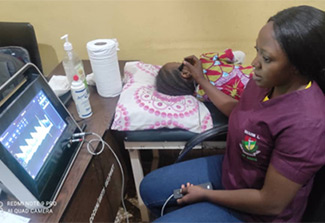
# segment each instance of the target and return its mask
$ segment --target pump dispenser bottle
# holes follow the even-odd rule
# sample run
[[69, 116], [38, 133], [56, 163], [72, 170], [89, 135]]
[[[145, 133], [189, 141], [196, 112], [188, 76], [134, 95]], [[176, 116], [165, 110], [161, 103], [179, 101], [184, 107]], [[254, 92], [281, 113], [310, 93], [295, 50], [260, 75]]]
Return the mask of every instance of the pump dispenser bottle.
[[78, 56], [73, 50], [73, 46], [72, 45], [68, 40], [68, 34], [66, 34], [60, 38], [63, 39], [61, 40], [65, 39], [64, 48], [65, 52], [66, 52], [62, 62], [64, 69], [70, 85], [71, 85], [74, 75], [78, 75], [79, 78], [84, 84], [88, 92], [88, 87], [85, 75], [83, 64], [79, 57]]

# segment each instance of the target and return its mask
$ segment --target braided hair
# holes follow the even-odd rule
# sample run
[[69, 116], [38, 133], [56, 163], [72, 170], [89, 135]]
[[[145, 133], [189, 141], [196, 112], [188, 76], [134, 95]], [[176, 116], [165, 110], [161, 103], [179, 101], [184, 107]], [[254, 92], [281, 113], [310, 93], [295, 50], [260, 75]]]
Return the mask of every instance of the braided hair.
[[195, 83], [193, 79], [192, 78], [188, 78], [188, 79], [182, 77], [181, 72], [178, 68], [172, 69], [168, 69], [166, 65], [168, 64], [164, 64], [158, 72], [158, 74], [156, 77], [156, 88], [158, 92], [169, 95], [173, 96], [188, 95], [194, 95], [195, 89]]

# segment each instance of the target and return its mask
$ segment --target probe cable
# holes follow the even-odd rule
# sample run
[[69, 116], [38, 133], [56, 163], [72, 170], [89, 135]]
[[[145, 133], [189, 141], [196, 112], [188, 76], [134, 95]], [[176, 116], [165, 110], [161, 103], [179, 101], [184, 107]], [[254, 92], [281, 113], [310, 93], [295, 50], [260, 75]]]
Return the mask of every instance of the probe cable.
[[[125, 180], [124, 171], [120, 161], [117, 156], [116, 154], [108, 143], [103, 140], [101, 136], [96, 133], [92, 132], [83, 132], [79, 133], [73, 134], [73, 138], [77, 137], [81, 137], [83, 138], [69, 140], [72, 142], [80, 141], [88, 143], [87, 144], [87, 148], [88, 152], [92, 155], [98, 155], [102, 153], [106, 145], [112, 153], [119, 166], [121, 173], [122, 180], [121, 193], [121, 200], [123, 208], [126, 214], [126, 217], [127, 223], [129, 223], [129, 218], [127, 213], [128, 213], [126, 208], [123, 195], [124, 195], [124, 188]], [[94, 142], [99, 142], [101, 143], [101, 147], [99, 151], [97, 152], [95, 152], [96, 149], [94, 148], [92, 144]], [[90, 140], [89, 141], [85, 140], [85, 135], [92, 135], [96, 137]]]

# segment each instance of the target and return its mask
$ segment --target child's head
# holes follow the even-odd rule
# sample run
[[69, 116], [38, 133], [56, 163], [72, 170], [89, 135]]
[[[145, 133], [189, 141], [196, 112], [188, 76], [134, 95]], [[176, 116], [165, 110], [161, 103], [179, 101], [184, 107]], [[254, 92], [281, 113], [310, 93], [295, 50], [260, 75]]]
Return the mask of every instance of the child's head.
[[156, 78], [156, 83], [157, 91], [161, 93], [173, 96], [186, 95], [194, 95], [195, 91], [195, 83], [191, 76], [189, 72], [185, 67], [181, 72], [179, 69], [181, 63], [172, 62], [164, 65], [160, 69]]

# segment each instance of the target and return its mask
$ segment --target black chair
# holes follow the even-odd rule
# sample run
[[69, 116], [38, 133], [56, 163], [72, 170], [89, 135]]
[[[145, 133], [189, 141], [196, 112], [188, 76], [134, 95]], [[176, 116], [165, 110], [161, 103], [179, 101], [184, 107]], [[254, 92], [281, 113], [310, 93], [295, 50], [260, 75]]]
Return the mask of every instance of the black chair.
[[187, 154], [196, 146], [205, 142], [206, 141], [217, 141], [221, 139], [221, 138], [225, 138], [226, 135], [228, 130], [228, 126], [227, 124], [223, 124], [223, 125], [216, 126], [208, 130], [193, 137], [189, 140], [186, 143], [184, 147], [180, 152], [175, 163], [180, 162], [184, 159]]
[[325, 222], [325, 166], [323, 166], [317, 173], [314, 180], [314, 184], [310, 195], [308, 200], [307, 207], [304, 213], [304, 215], [302, 221], [305, 222]]
[[39, 68], [41, 72], [43, 71], [42, 66], [41, 60], [39, 52], [38, 45], [35, 33], [33, 26], [29, 23], [23, 22], [0, 22], [0, 47], [15, 46], [23, 47], [24, 48], [28, 51], [30, 57], [30, 61], [34, 64]]

